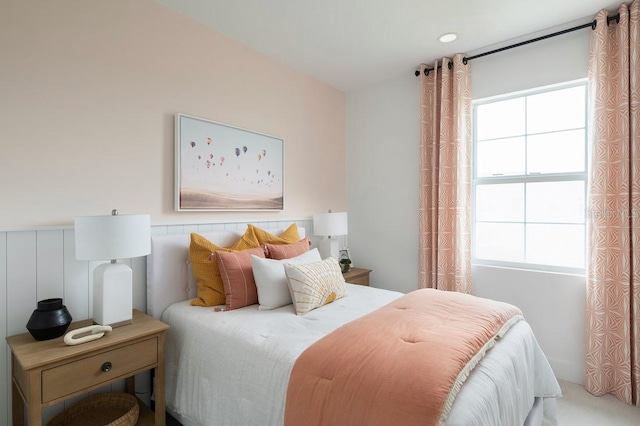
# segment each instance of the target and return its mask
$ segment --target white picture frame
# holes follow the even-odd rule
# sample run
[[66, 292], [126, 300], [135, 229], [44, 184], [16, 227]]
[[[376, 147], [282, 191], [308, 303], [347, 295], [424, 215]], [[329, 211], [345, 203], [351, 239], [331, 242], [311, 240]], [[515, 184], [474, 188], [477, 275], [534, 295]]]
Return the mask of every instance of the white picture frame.
[[339, 251], [339, 257], [338, 261], [339, 261], [346, 258], [352, 260], [351, 257], [350, 252], [348, 248], [344, 248], [340, 250]]
[[185, 114], [175, 114], [175, 201], [175, 211], [284, 211], [284, 139], [277, 137]]

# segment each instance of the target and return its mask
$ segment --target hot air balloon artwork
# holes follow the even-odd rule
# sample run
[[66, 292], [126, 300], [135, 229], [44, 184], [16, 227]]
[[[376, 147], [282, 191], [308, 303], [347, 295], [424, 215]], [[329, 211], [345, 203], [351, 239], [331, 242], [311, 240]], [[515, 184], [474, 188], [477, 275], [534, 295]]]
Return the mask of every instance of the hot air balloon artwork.
[[205, 211], [279, 210], [283, 210], [284, 186], [275, 176], [282, 176], [284, 166], [283, 155], [284, 139], [247, 130], [208, 120], [177, 113], [176, 118], [176, 176], [175, 207], [176, 211]]

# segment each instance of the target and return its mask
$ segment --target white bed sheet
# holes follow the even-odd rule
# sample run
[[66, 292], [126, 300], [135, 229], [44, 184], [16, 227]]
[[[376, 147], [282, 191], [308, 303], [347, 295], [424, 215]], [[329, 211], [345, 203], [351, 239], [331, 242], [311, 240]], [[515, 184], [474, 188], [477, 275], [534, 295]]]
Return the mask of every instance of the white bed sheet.
[[[302, 316], [294, 315], [293, 304], [271, 311], [258, 311], [257, 305], [226, 312], [215, 312], [213, 308], [193, 307], [186, 301], [173, 304], [164, 312], [162, 319], [171, 326], [167, 334], [166, 363], [167, 407], [173, 412], [200, 425], [283, 425], [287, 383], [291, 370], [296, 359], [308, 346], [340, 326], [396, 299], [402, 293], [348, 284], [348, 296]], [[538, 345], [528, 324], [521, 320], [490, 350], [479, 365], [475, 368], [458, 395], [446, 424], [451, 425], [518, 425], [524, 423], [536, 397], [555, 397], [561, 395], [561, 390], [545, 357]], [[546, 424], [555, 424], [555, 418], [546, 418]]]

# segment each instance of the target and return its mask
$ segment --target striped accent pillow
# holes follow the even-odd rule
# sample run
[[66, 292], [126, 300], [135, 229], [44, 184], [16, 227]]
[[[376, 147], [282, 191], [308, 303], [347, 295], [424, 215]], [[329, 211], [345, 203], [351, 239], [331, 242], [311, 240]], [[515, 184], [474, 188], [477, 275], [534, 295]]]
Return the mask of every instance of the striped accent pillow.
[[258, 303], [258, 296], [252, 268], [251, 255], [264, 258], [264, 251], [261, 247], [235, 252], [216, 251], [215, 256], [220, 272], [224, 288], [226, 303], [229, 310], [236, 309]]
[[309, 238], [305, 238], [295, 243], [291, 244], [265, 244], [265, 251], [267, 255], [267, 258], [278, 260], [289, 259], [306, 253], [309, 249], [311, 243]]
[[190, 240], [189, 257], [194, 276], [198, 284], [197, 297], [191, 300], [191, 304], [197, 306], [210, 306], [221, 305], [225, 303], [225, 296], [223, 284], [218, 266], [214, 259], [213, 253], [218, 251], [229, 252], [234, 252], [252, 248], [260, 247], [260, 244], [252, 230], [248, 228], [240, 239], [230, 247], [221, 247], [213, 243], [204, 237], [196, 233], [191, 233]]
[[346, 285], [337, 260], [331, 257], [324, 260], [317, 262], [302, 264], [296, 264], [284, 262], [285, 273], [287, 277], [289, 288], [294, 305], [295, 310], [297, 315], [302, 315], [312, 310], [332, 302], [338, 299], [346, 296]]

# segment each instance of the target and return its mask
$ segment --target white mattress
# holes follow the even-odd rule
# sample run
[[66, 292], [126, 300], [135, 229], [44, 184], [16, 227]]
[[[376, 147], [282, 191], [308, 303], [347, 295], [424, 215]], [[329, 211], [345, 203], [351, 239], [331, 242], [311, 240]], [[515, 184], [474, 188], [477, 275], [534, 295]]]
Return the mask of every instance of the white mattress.
[[[348, 296], [302, 316], [294, 315], [293, 304], [271, 311], [258, 311], [257, 305], [227, 312], [215, 312], [213, 308], [193, 307], [186, 301], [173, 304], [164, 312], [162, 319], [171, 326], [167, 334], [166, 363], [167, 407], [173, 412], [199, 425], [282, 425], [288, 379], [295, 360], [307, 347], [334, 329], [403, 295], [396, 292], [348, 284]], [[480, 364], [475, 368], [458, 395], [446, 424], [451, 425], [519, 425], [524, 423], [536, 397], [554, 397], [562, 395], [558, 383], [528, 324], [521, 320], [490, 350]], [[547, 418], [547, 424], [555, 424], [555, 418]]]

